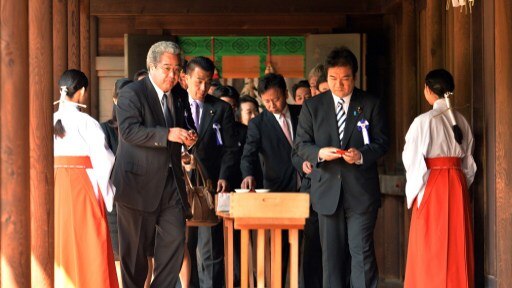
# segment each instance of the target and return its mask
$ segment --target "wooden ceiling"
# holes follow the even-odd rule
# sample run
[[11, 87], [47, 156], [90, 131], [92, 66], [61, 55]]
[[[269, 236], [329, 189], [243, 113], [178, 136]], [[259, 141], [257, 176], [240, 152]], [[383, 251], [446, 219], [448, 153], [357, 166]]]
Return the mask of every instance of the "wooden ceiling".
[[215, 1], [205, 0], [188, 0], [184, 1], [170, 0], [91, 0], [91, 15], [101, 16], [102, 15], [157, 15], [180, 14], [256, 14], [260, 15], [269, 14], [285, 14], [318, 13], [361, 14], [382, 13], [382, 9], [398, 0], [318, 0], [314, 1], [308, 0], [282, 0], [278, 1], [272, 0], [219, 0]]
[[323, 34], [349, 32], [365, 32], [369, 30], [382, 29], [382, 16], [401, 0], [298, 0], [253, 0], [235, 1], [219, 0], [215, 1], [203, 0], [169, 1], [161, 0], [91, 0], [91, 15], [97, 17], [98, 49], [98, 55], [123, 55], [124, 34], [148, 34], [181, 36], [238, 35], [294, 35]]

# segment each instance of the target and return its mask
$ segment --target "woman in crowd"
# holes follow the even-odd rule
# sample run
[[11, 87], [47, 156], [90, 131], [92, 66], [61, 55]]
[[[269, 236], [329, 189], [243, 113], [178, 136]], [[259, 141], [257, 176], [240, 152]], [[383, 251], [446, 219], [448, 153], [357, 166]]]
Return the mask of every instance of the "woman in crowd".
[[117, 279], [105, 210], [105, 206], [111, 211], [113, 200], [113, 191], [109, 181], [110, 172], [114, 162], [114, 156], [106, 144], [103, 132], [98, 122], [88, 115], [78, 110], [80, 100], [84, 95], [88, 86], [88, 80], [84, 73], [78, 70], [67, 70], [62, 74], [59, 84], [61, 91], [61, 97], [59, 102], [59, 110], [54, 114], [55, 204], [55, 287], [118, 287]]
[[474, 142], [470, 127], [464, 117], [453, 109], [450, 102], [454, 88], [454, 81], [452, 76], [447, 70], [439, 69], [428, 73], [425, 81], [424, 96], [433, 109], [417, 117], [413, 122], [405, 138], [406, 142], [402, 156], [407, 178], [406, 191], [407, 203], [412, 212], [405, 281], [404, 287], [474, 287], [473, 235], [472, 234], [468, 187], [473, 181], [476, 170], [476, 166], [472, 155]]

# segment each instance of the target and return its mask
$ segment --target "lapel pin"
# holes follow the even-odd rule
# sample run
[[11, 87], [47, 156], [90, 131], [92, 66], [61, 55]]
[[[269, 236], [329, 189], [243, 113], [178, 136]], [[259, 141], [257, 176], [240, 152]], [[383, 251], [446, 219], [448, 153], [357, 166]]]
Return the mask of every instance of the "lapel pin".
[[361, 107], [359, 105], [353, 113], [354, 116], [356, 116], [362, 113], [363, 113], [363, 111]]

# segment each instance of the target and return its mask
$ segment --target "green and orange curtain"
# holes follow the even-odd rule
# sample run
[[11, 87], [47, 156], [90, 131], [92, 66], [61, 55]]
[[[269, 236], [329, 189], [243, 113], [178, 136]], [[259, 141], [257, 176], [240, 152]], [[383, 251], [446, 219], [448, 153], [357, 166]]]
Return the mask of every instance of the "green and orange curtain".
[[[290, 78], [303, 78], [305, 74], [305, 38], [300, 36], [272, 36], [269, 42], [267, 36], [258, 36], [236, 37], [218, 36], [220, 37], [179, 37], [178, 41], [184, 53], [186, 60], [196, 56], [204, 56], [214, 59], [217, 70], [222, 78], [254, 78], [264, 75], [267, 62], [267, 56], [271, 54], [271, 62], [276, 72]], [[270, 42], [270, 51], [268, 51], [269, 44]]]

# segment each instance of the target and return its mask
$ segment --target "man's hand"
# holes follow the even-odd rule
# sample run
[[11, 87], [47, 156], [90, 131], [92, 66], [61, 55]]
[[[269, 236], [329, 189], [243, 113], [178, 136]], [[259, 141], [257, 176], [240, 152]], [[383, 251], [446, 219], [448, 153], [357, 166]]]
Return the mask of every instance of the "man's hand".
[[188, 137], [184, 144], [187, 146], [185, 147], [187, 150], [191, 148], [197, 142], [198, 136], [195, 130], [189, 130], [188, 133]]
[[302, 165], [302, 169], [305, 174], [310, 174], [312, 171], [312, 164], [308, 161], [304, 161]]
[[192, 136], [188, 133], [190, 132], [186, 130], [178, 127], [174, 127], [176, 128], [171, 128], [169, 129], [168, 138], [169, 141], [178, 143], [182, 144], [186, 144], [187, 142], [194, 141], [195, 144], [195, 141]]
[[351, 148], [347, 150], [347, 151], [342, 157], [344, 158], [347, 163], [353, 164], [361, 160], [361, 152], [354, 148]]
[[243, 189], [247, 189], [254, 190], [256, 185], [256, 182], [254, 177], [252, 176], [248, 176], [246, 177], [245, 177], [241, 184], [241, 188]]
[[223, 193], [228, 192], [228, 186], [227, 181], [223, 179], [219, 179], [217, 183], [217, 193]]
[[342, 157], [341, 155], [337, 153], [338, 149], [339, 148], [331, 147], [323, 147], [325, 148], [321, 148], [318, 154], [318, 156], [321, 160], [326, 161], [330, 161], [338, 159]]

